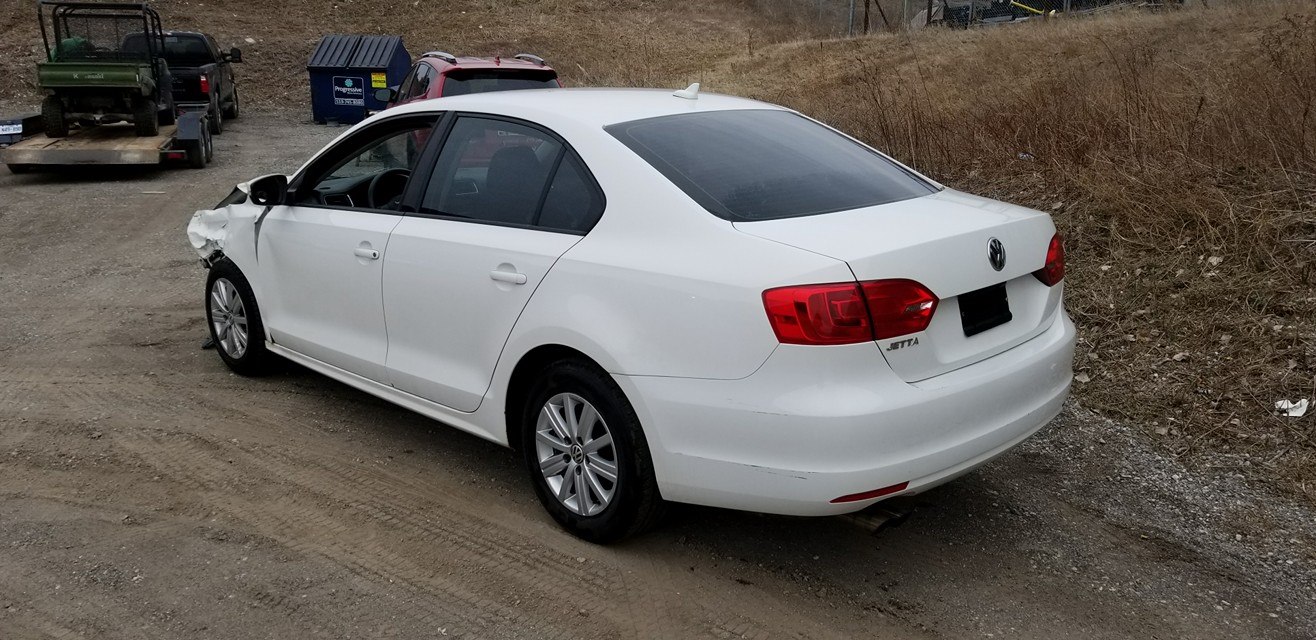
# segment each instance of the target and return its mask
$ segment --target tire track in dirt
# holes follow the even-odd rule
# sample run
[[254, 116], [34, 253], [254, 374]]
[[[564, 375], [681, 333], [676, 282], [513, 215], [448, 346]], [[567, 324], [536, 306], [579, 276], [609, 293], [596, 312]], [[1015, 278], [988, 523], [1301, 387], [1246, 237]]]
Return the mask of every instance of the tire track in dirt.
[[[257, 475], [261, 484], [282, 485], [278, 477], [264, 472], [264, 466], [249, 459], [234, 465], [213, 456], [213, 448], [196, 446], [196, 437], [181, 441], [177, 438], [148, 438], [129, 444], [154, 466], [206, 494], [205, 500], [225, 512], [228, 517], [269, 537], [302, 554], [320, 556], [364, 579], [367, 584], [391, 585], [392, 589], [407, 592], [423, 612], [418, 619], [448, 627], [460, 625], [449, 632], [465, 633], [486, 632], [508, 622], [522, 629], [534, 621], [523, 613], [513, 610], [470, 590], [447, 575], [417, 566], [416, 557], [404, 556], [380, 535], [379, 527], [362, 530], [347, 524], [327, 513], [318, 505], [304, 504], [305, 492], [287, 493], [284, 497], [249, 501], [236, 496], [229, 489], [231, 476], [236, 473]], [[488, 564], [497, 565], [496, 549], [486, 549], [484, 553]], [[437, 536], [423, 536], [424, 542], [436, 544], [442, 541]], [[552, 635], [564, 635], [563, 630], [553, 630]]]
[[[318, 492], [324, 483], [305, 484], [306, 467], [318, 465], [321, 471], [343, 479], [331, 492], [320, 492], [329, 500], [350, 500], [350, 505], [375, 521], [406, 524], [406, 531], [438, 536], [449, 544], [458, 543], [477, 554], [491, 545], [520, 559], [517, 571], [495, 583], [518, 581], [527, 589], [536, 585], [518, 577], [521, 573], [567, 575], [576, 587], [591, 586], [583, 595], [616, 605], [586, 610], [592, 615], [603, 615], [640, 637], [673, 632], [673, 620], [689, 618], [689, 602], [700, 602], [700, 616], [678, 635], [732, 633], [753, 638], [760, 624], [742, 616], [728, 616], [727, 612], [745, 609], [743, 603], [725, 597], [723, 588], [708, 588], [692, 582], [682, 569], [674, 569], [669, 562], [647, 562], [644, 555], [623, 558], [631, 565], [644, 564], [646, 582], [680, 585], [680, 595], [673, 589], [638, 588], [639, 578], [627, 580], [608, 566], [589, 572], [581, 571], [570, 550], [548, 549], [538, 541], [531, 543], [517, 529], [524, 527], [524, 514], [486, 503], [484, 496], [436, 501], [435, 496], [454, 483], [434, 479], [437, 471], [408, 473], [341, 461], [343, 451], [318, 443], [319, 432], [306, 430], [315, 439], [298, 445], [295, 455], [281, 446], [259, 448], [263, 469], [285, 478], [290, 483], [302, 483], [307, 491]], [[427, 505], [430, 512], [457, 511], [464, 517], [456, 526], [445, 526], [416, 516], [419, 505]], [[289, 428], [285, 415], [247, 406], [243, 412], [250, 418], [269, 420], [269, 427]], [[768, 625], [779, 635], [792, 626], [793, 620], [782, 618]], [[282, 459], [283, 465], [269, 465], [269, 456]], [[488, 518], [491, 514], [500, 516], [498, 524]], [[479, 535], [465, 535], [468, 530], [480, 531]], [[553, 553], [555, 562], [543, 559]], [[244, 443], [254, 455], [258, 450]]]
[[[662, 605], [661, 590], [634, 588], [635, 580], [618, 580], [619, 572], [606, 564], [586, 565], [483, 518], [461, 501], [435, 499], [436, 484], [432, 476], [417, 484], [404, 474], [339, 461], [332, 455], [311, 457], [303, 447], [295, 455], [279, 447], [248, 445], [220, 448], [194, 438], [151, 438], [138, 454], [201, 492], [208, 492], [207, 503], [219, 500], [223, 511], [302, 551], [319, 553], [367, 578], [394, 580], [420, 596], [460, 599], [473, 609], [494, 612], [496, 617], [476, 619], [481, 628], [490, 628], [502, 621], [524, 622], [526, 613], [499, 603], [500, 595], [512, 591], [529, 603], [551, 603], [550, 607], [530, 608], [538, 619], [558, 620], [577, 628], [575, 617], [581, 609], [595, 624], [607, 622], [612, 635], [623, 629], [654, 637], [665, 632], [679, 636], [731, 634], [752, 637], [766, 633], [751, 619], [729, 613], [742, 607], [715, 592], [701, 589], [697, 598], [686, 589], [681, 619], [690, 620], [690, 627], [674, 630], [673, 617], [660, 614], [682, 608]], [[260, 477], [252, 483], [279, 489], [281, 498], [254, 502], [233, 500], [231, 475], [248, 473]], [[423, 513], [455, 513], [454, 524], [423, 517]], [[430, 611], [434, 620], [452, 620], [451, 611]], [[777, 620], [772, 627], [784, 630], [792, 626], [788, 620]], [[460, 589], [450, 580], [453, 574], [463, 578]], [[699, 604], [696, 612], [688, 611], [691, 600]], [[648, 610], [634, 611], [636, 603], [644, 603]], [[406, 556], [395, 550], [399, 543], [406, 548]]]

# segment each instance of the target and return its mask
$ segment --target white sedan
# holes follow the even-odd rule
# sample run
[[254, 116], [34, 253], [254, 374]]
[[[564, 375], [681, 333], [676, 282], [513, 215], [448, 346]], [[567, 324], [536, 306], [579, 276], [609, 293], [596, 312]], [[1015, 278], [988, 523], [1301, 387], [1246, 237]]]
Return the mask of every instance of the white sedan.
[[419, 102], [378, 114], [343, 133], [291, 176], [266, 176], [240, 186], [214, 210], [199, 211], [187, 231], [207, 268], [207, 321], [223, 361], [239, 374], [260, 374], [281, 357], [454, 427], [521, 450], [535, 490], [548, 512], [565, 528], [589, 541], [613, 541], [654, 524], [667, 500], [796, 516], [853, 512], [886, 497], [922, 491], [973, 469], [1021, 442], [1055, 417], [1070, 389], [1075, 329], [1062, 306], [1064, 250], [1051, 219], [1043, 213], [950, 190], [843, 134], [790, 110], [751, 100], [683, 91], [574, 89], [480, 94]]

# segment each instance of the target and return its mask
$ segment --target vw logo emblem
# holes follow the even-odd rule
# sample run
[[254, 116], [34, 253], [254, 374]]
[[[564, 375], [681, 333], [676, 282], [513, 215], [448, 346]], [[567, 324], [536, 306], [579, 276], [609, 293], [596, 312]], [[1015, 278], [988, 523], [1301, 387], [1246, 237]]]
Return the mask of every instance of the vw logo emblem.
[[988, 247], [988, 258], [990, 263], [994, 270], [1001, 271], [1004, 267], [1006, 263], [1006, 252], [1003, 243], [998, 239], [994, 237], [989, 240]]

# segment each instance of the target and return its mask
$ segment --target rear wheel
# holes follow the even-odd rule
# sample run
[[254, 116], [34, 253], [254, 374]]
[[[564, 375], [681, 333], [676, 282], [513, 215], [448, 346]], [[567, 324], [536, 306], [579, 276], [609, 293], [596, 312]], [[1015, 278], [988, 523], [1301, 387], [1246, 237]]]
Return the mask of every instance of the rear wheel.
[[613, 542], [649, 529], [661, 518], [665, 505], [659, 493], [647, 443], [634, 410], [616, 383], [598, 367], [576, 360], [562, 360], [548, 367], [533, 385], [521, 421], [524, 460], [536, 492], [543, 506], [559, 524], [578, 537], [597, 543]]
[[57, 96], [48, 96], [42, 101], [41, 112], [46, 137], [59, 138], [66, 137], [69, 132], [69, 125], [66, 119], [63, 103]]
[[223, 131], [223, 109], [219, 108], [217, 100], [207, 112], [207, 119], [210, 133], [214, 135], [221, 135]]
[[153, 100], [138, 98], [133, 101], [133, 119], [136, 135], [144, 137], [151, 137], [159, 135], [160, 120], [158, 106]]
[[211, 337], [221, 358], [233, 372], [246, 376], [257, 376], [269, 373], [274, 369], [275, 362], [274, 355], [267, 350], [264, 339], [265, 334], [258, 307], [254, 295], [246, 278], [231, 261], [226, 258], [212, 265], [207, 280], [206, 315]]
[[237, 86], [234, 86], [231, 103], [224, 111], [224, 117], [231, 120], [239, 119], [240, 113], [240, 103]]

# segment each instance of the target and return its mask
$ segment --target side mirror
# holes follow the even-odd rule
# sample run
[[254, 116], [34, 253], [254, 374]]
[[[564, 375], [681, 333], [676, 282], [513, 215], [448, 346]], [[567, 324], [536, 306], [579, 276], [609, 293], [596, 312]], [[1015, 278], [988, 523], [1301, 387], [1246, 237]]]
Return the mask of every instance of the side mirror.
[[242, 63], [242, 53], [239, 48], [233, 47], [228, 54], [228, 61], [235, 63]]
[[397, 93], [396, 88], [389, 87], [391, 88], [381, 88], [376, 90], [374, 94], [376, 100], [386, 104], [391, 103], [396, 99]]
[[261, 177], [251, 182], [249, 188], [251, 202], [259, 206], [273, 206], [283, 204], [287, 197], [288, 187], [288, 177], [280, 174], [274, 174]]

